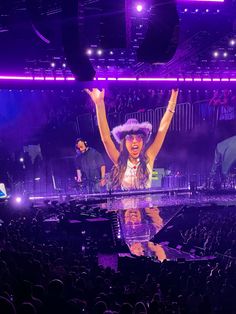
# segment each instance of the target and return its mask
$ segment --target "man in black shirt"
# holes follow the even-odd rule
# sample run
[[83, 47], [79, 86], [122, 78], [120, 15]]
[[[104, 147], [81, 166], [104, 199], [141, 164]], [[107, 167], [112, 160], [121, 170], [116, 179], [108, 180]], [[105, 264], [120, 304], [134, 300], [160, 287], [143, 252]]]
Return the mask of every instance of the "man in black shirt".
[[88, 193], [97, 193], [101, 191], [101, 187], [105, 186], [106, 181], [105, 180], [105, 164], [102, 156], [99, 152], [92, 148], [88, 146], [86, 141], [82, 139], [76, 139], [76, 148], [77, 154], [76, 159], [77, 181], [84, 184]]

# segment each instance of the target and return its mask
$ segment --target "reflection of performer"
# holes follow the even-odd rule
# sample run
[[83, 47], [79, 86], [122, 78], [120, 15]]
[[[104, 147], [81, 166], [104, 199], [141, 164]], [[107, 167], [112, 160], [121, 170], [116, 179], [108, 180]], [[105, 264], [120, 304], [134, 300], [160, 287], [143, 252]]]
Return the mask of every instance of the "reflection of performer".
[[82, 182], [86, 186], [87, 192], [92, 193], [100, 192], [100, 188], [104, 186], [106, 182], [105, 181], [105, 164], [102, 155], [94, 149], [88, 146], [86, 141], [82, 139], [76, 139], [76, 148], [77, 154], [76, 158], [77, 180], [78, 182]]
[[121, 217], [120, 219], [122, 232], [126, 243], [128, 246], [131, 253], [137, 256], [154, 256], [158, 258], [158, 260], [162, 261], [167, 258], [164, 250], [160, 244], [155, 244], [150, 241], [153, 237], [163, 226], [163, 219], [161, 218], [159, 208], [155, 207], [150, 208], [141, 209], [137, 208], [131, 208], [124, 210], [120, 213]]
[[236, 165], [236, 136], [233, 136], [223, 141], [218, 143], [215, 152], [215, 156], [213, 164], [211, 171], [211, 176], [215, 181], [219, 181], [220, 182], [221, 180], [226, 178]]
[[153, 142], [147, 150], [146, 145], [151, 134], [152, 126], [150, 123], [146, 122], [140, 123], [135, 119], [130, 119], [124, 124], [116, 127], [111, 131], [115, 139], [120, 145], [120, 149], [119, 152], [111, 138], [110, 132], [106, 116], [104, 100], [105, 90], [100, 91], [97, 89], [90, 90], [86, 89], [86, 91], [90, 96], [96, 106], [97, 119], [101, 137], [106, 150], [114, 165], [111, 176], [111, 183], [112, 189], [121, 189], [125, 190], [136, 189], [143, 189], [150, 188], [151, 186], [152, 171], [155, 159], [161, 148], [174, 113], [177, 99], [178, 92], [177, 90], [173, 90], [165, 113], [160, 123], [159, 129]]

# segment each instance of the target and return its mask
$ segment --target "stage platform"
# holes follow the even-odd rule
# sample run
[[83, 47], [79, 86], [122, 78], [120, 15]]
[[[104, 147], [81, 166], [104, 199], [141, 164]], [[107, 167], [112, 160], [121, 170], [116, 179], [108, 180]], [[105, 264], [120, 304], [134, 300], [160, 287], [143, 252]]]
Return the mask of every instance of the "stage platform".
[[[107, 238], [113, 243], [109, 248], [121, 258], [126, 257], [138, 257], [142, 256], [158, 262], [166, 260], [203, 261], [213, 259], [215, 255], [210, 254], [202, 247], [183, 245], [183, 234], [188, 229], [195, 228], [202, 224], [201, 219], [219, 217], [227, 210], [234, 211], [236, 207], [236, 189], [215, 191], [198, 188], [193, 191], [186, 189], [173, 189], [145, 191], [136, 191], [113, 193], [73, 195], [64, 195], [60, 194], [31, 196], [30, 200], [35, 208], [42, 208], [45, 228], [49, 233], [64, 227], [69, 236], [75, 234], [78, 238], [84, 232], [96, 241]], [[98, 246], [100, 251], [106, 250], [107, 245], [101, 242]]]
[[94, 194], [67, 194], [59, 193], [35, 195], [29, 195], [29, 199], [35, 204], [39, 205], [48, 202], [56, 201], [60, 203], [74, 200], [82, 204], [103, 204], [103, 208], [109, 211], [116, 211], [121, 208], [125, 208], [125, 203], [132, 199], [132, 206], [139, 208], [150, 206], [164, 206], [187, 205], [205, 205], [214, 203], [220, 205], [236, 205], [236, 188], [216, 190], [210, 189], [203, 189], [201, 186], [192, 191], [188, 188], [168, 189], [161, 189], [138, 191], [130, 191]]
[[[106, 232], [112, 234], [117, 251], [127, 249], [125, 253], [120, 253], [119, 258], [127, 257], [142, 256], [156, 261], [171, 260], [200, 261], [214, 259], [215, 255], [210, 255], [200, 247], [183, 247], [180, 243], [182, 238], [176, 238], [175, 233], [179, 236], [178, 230], [180, 223], [190, 224], [190, 221], [196, 219], [196, 224], [201, 224], [201, 217], [218, 215], [224, 208], [231, 207], [232, 211], [236, 205], [236, 189], [216, 191], [199, 188], [194, 191], [187, 189], [175, 189], [148, 191], [136, 191], [128, 192], [82, 195], [56, 195], [50, 199], [54, 204], [62, 202], [63, 203], [69, 202], [74, 210], [72, 214], [68, 212], [68, 221], [71, 228], [75, 228], [75, 222], [82, 222], [87, 229], [93, 229], [98, 231], [94, 233], [96, 238], [102, 236], [101, 230], [110, 230]], [[38, 202], [43, 200], [35, 198], [34, 201]]]

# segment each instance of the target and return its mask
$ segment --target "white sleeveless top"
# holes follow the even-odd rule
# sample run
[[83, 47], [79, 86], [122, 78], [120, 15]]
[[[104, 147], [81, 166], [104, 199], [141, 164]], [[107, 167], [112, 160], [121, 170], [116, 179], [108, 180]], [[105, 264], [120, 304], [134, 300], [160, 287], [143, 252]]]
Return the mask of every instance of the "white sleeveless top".
[[137, 177], [137, 171], [140, 164], [140, 162], [136, 163], [138, 164], [133, 164], [128, 158], [127, 164], [126, 171], [125, 171], [121, 185], [121, 189], [123, 190], [140, 189], [146, 189], [151, 188], [152, 175], [152, 171], [151, 167], [149, 163], [148, 162], [147, 167], [149, 174], [149, 176], [147, 181], [145, 184], [145, 186], [141, 186], [140, 188]]

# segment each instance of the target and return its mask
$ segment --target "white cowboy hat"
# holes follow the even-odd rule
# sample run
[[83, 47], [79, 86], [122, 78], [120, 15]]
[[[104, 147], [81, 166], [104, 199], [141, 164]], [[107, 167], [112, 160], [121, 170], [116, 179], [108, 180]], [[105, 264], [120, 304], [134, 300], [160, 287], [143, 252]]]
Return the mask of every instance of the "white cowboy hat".
[[128, 119], [126, 123], [122, 125], [116, 126], [118, 127], [113, 128], [112, 132], [111, 132], [115, 139], [118, 143], [121, 143], [121, 141], [127, 134], [134, 133], [139, 133], [139, 132], [144, 134], [146, 138], [146, 141], [148, 141], [151, 134], [152, 129], [152, 125], [148, 122], [145, 122], [139, 123], [137, 119]]

